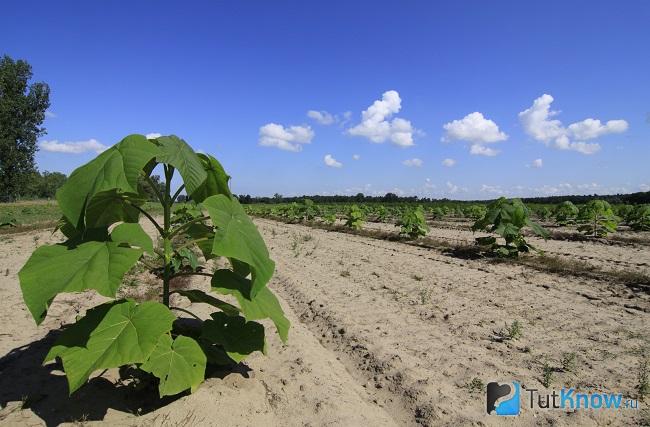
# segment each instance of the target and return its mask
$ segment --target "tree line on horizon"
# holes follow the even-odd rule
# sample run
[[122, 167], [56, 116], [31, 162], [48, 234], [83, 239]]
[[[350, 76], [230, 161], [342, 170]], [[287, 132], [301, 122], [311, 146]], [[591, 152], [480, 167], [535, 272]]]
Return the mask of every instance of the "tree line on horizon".
[[[437, 199], [428, 197], [408, 196], [400, 196], [389, 192], [382, 196], [371, 196], [360, 193], [353, 195], [318, 195], [284, 196], [278, 193], [270, 197], [264, 196], [237, 195], [241, 204], [281, 204], [297, 202], [301, 202], [305, 199], [309, 199], [316, 203], [424, 203], [449, 202], [465, 204], [487, 203], [497, 199], [483, 200], [457, 200], [446, 198]], [[596, 199], [604, 200], [612, 204], [650, 204], [650, 192], [637, 192], [628, 194], [602, 195], [595, 194], [591, 195], [575, 195], [532, 197], [520, 198], [524, 203], [541, 204], [557, 204], [567, 201], [577, 204], [583, 204]]]

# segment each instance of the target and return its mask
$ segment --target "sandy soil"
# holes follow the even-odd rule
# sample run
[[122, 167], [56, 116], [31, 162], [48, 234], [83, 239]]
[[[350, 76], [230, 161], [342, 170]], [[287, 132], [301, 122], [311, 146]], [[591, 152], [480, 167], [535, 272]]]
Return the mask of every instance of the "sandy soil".
[[[292, 323], [288, 346], [283, 346], [275, 335], [269, 334], [269, 356], [254, 355], [234, 372], [215, 373], [196, 393], [163, 403], [116, 383], [117, 373], [110, 372], [93, 380], [69, 399], [66, 384], [57, 365], [41, 366], [41, 360], [61, 326], [102, 300], [93, 293], [62, 295], [56, 299], [45, 322], [37, 328], [23, 305], [16, 274], [35, 246], [60, 239], [44, 231], [3, 237], [0, 241], [0, 394], [0, 425], [57, 425], [64, 422], [105, 420], [112, 425], [274, 425], [305, 426], [413, 425], [418, 423], [430, 425], [627, 425], [641, 422], [642, 411], [579, 411], [569, 414], [555, 410], [524, 410], [515, 420], [486, 416], [484, 391], [473, 391], [467, 386], [473, 380], [519, 380], [524, 388], [544, 389], [541, 383], [544, 361], [554, 369], [551, 387], [573, 386], [583, 390], [621, 392], [634, 398], [641, 353], [650, 346], [650, 301], [614, 283], [544, 274], [518, 266], [489, 264], [480, 260], [458, 259], [433, 250], [266, 220], [256, 220], [278, 267], [271, 284]], [[499, 340], [499, 330], [516, 320], [522, 324], [522, 336], [515, 340]], [[560, 360], [568, 353], [577, 354], [573, 372], [562, 372]], [[572, 254], [584, 253], [580, 242], [562, 242]], [[206, 308], [196, 304], [191, 310], [207, 316]], [[205, 281], [196, 280], [195, 286], [206, 287]]]

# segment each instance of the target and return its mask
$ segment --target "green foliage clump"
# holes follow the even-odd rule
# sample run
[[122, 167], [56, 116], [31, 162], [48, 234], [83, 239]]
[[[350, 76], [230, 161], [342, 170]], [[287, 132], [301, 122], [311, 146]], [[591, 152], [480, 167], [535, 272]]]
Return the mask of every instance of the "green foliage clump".
[[565, 201], [556, 208], [555, 214], [555, 220], [557, 225], [564, 226], [570, 225], [575, 223], [576, 218], [580, 210], [570, 201]]
[[13, 213], [9, 212], [10, 213], [5, 213], [0, 215], [0, 228], [3, 227], [14, 227], [17, 225], [17, 221], [15, 216]]
[[435, 207], [430, 210], [432, 217], [437, 220], [442, 219], [446, 216], [447, 213], [445, 209], [441, 207]]
[[596, 199], [589, 202], [580, 209], [577, 220], [579, 224], [578, 230], [589, 236], [596, 237], [604, 237], [608, 234], [616, 231], [619, 219], [614, 213], [609, 203], [603, 200]]
[[377, 208], [376, 213], [376, 220], [379, 222], [386, 222], [388, 215], [388, 210], [382, 205], [381, 205]]
[[138, 177], [138, 190], [139, 194], [143, 194], [150, 201], [158, 201], [157, 195], [163, 193], [165, 188], [165, 183], [161, 182], [161, 177], [158, 175], [153, 175], [145, 177], [146, 176], [142, 175]]
[[298, 208], [299, 214], [303, 220], [307, 220], [309, 221], [313, 220], [317, 216], [318, 216], [320, 212], [318, 206], [314, 204], [314, 202], [310, 199], [304, 199], [302, 204]]
[[545, 206], [544, 206], [540, 208], [535, 212], [540, 220], [545, 221], [551, 217], [552, 213], [551, 209]]
[[333, 225], [336, 221], [337, 218], [335, 213], [331, 212], [324, 215], [322, 218], [325, 223], [329, 225]]
[[[60, 229], [67, 239], [64, 243], [38, 247], [18, 273], [25, 304], [38, 325], [46, 318], [51, 301], [59, 294], [93, 290], [113, 300], [95, 307], [63, 331], [45, 358], [45, 362], [61, 359], [71, 394], [81, 387], [95, 371], [133, 365], [159, 379], [159, 396], [172, 395], [188, 390], [195, 391], [202, 381], [208, 364], [219, 365], [238, 363], [254, 351], [266, 352], [264, 326], [255, 320], [268, 318], [273, 322], [282, 341], [287, 341], [289, 325], [277, 299], [267, 286], [275, 268], [261, 235], [229, 188], [229, 177], [215, 157], [195, 153], [186, 142], [174, 135], [148, 139], [142, 135], [130, 135], [73, 172], [55, 196], [62, 214]], [[117, 297], [125, 275], [134, 269], [151, 273], [161, 279], [160, 301], [138, 302]], [[152, 186], [163, 214], [162, 223], [155, 219], [145, 201], [147, 195], [138, 184], [141, 176], [147, 179], [158, 164], [164, 169], [164, 188]], [[195, 274], [211, 277], [211, 293], [196, 289], [170, 289], [172, 279]], [[204, 321], [187, 310], [171, 305], [170, 296], [175, 292], [194, 303], [208, 304], [216, 310]], [[142, 214], [155, 228], [162, 243], [158, 249], [139, 223]], [[225, 258], [229, 265], [210, 273], [204, 272], [205, 260]], [[194, 203], [172, 210], [183, 188]], [[177, 170], [184, 184], [172, 195], [171, 184]], [[182, 321], [176, 315], [180, 312], [191, 314], [198, 321], [192, 325]], [[237, 305], [220, 300], [215, 294], [230, 295]]]
[[345, 226], [353, 229], [357, 230], [361, 229], [366, 217], [365, 213], [363, 211], [358, 205], [354, 204], [348, 210], [345, 223]]
[[20, 60], [15, 61], [7, 55], [0, 58], [0, 202], [14, 201], [18, 196], [24, 196], [25, 190], [33, 179], [33, 175], [37, 174], [35, 165], [34, 156], [37, 149], [37, 139], [46, 133], [45, 129], [42, 125], [45, 118], [45, 113], [50, 104], [49, 99], [50, 90], [47, 84], [41, 82], [29, 84], [33, 74], [30, 66], [26, 61]]
[[546, 239], [549, 237], [549, 232], [535, 222], [530, 219], [529, 211], [522, 201], [518, 199], [506, 199], [502, 197], [501, 198], [489, 204], [485, 216], [474, 223], [472, 227], [472, 231], [486, 231], [495, 233], [505, 240], [504, 245], [498, 243], [496, 238], [492, 236], [486, 237], [481, 237], [476, 239], [477, 245], [489, 247], [489, 251], [494, 254], [501, 257], [517, 257], [520, 252], [529, 252], [531, 249], [536, 250], [533, 246], [526, 242], [523, 235], [523, 228], [527, 227], [536, 234]]
[[635, 206], [626, 204], [622, 204], [620, 205], [616, 205], [612, 207], [614, 211], [614, 212], [617, 216], [626, 220], [626, 223], [628, 218], [635, 209]]
[[554, 378], [554, 370], [551, 366], [548, 361], [545, 361], [543, 366], [542, 369], [542, 378], [541, 382], [544, 387], [549, 389], [553, 382]]
[[280, 207], [280, 216], [284, 218], [290, 222], [298, 222], [302, 220], [302, 215], [300, 207], [296, 202], [292, 202], [292, 203], [286, 206]]
[[412, 239], [417, 239], [418, 237], [425, 236], [429, 230], [429, 228], [426, 222], [422, 205], [415, 208], [409, 208], [404, 211], [400, 219], [396, 224], [396, 226], [401, 227], [400, 234], [407, 236]]
[[640, 205], [635, 208], [627, 214], [626, 221], [633, 230], [638, 231], [650, 231], [650, 205]]
[[485, 215], [486, 211], [486, 207], [482, 205], [471, 205], [465, 209], [465, 216], [474, 220], [477, 220]]

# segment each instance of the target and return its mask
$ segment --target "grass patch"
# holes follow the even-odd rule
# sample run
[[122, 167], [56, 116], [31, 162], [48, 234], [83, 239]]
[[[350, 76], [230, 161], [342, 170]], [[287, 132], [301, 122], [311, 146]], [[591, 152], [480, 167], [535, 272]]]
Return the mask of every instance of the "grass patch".
[[468, 390], [470, 394], [475, 394], [482, 393], [485, 387], [483, 382], [480, 378], [476, 377], [470, 381], [463, 386]]
[[575, 352], [568, 353], [563, 353], [561, 360], [562, 372], [568, 372], [575, 373], [577, 366], [577, 356]]
[[[0, 235], [12, 234], [45, 229], [53, 229], [62, 215], [57, 203], [53, 200], [35, 200], [31, 201], [27, 201], [8, 203], [0, 203], [0, 224], [7, 222], [13, 225], [0, 227]], [[159, 204], [151, 202], [146, 202], [142, 207], [154, 216], [163, 214], [162, 208]]]
[[637, 389], [640, 399], [645, 399], [650, 393], [650, 361], [648, 357], [643, 357], [639, 364]]
[[545, 361], [542, 370], [542, 378], [541, 382], [544, 387], [548, 389], [552, 384], [554, 377], [554, 370], [547, 361]]

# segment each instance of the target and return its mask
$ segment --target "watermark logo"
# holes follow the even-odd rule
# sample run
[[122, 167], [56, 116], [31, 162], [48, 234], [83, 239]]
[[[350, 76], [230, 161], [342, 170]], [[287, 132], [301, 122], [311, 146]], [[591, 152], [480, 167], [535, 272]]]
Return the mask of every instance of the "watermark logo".
[[486, 407], [487, 413], [491, 415], [510, 416], [515, 416], [519, 415], [520, 409], [520, 386], [518, 382], [513, 381], [506, 383], [490, 382], [487, 384], [486, 403]]
[[[570, 411], [589, 409], [596, 410], [639, 410], [639, 402], [635, 399], [624, 397], [623, 393], [609, 392], [578, 392], [573, 388], [563, 388], [559, 391], [553, 390], [549, 393], [542, 393], [537, 389], [530, 388], [525, 390], [528, 397], [528, 406], [532, 409], [552, 409]], [[488, 415], [509, 416], [516, 416], [520, 414], [521, 400], [521, 391], [520, 384], [516, 381], [509, 382], [488, 382], [486, 393], [486, 410]]]
[[539, 393], [537, 389], [528, 389], [529, 396], [530, 408], [551, 409], [573, 410], [582, 409], [609, 409], [613, 410], [628, 409], [639, 409], [639, 404], [636, 399], [624, 398], [623, 393], [606, 393], [600, 392], [592, 393], [576, 392], [574, 388], [562, 388], [559, 393], [554, 390], [550, 393], [543, 394]]

